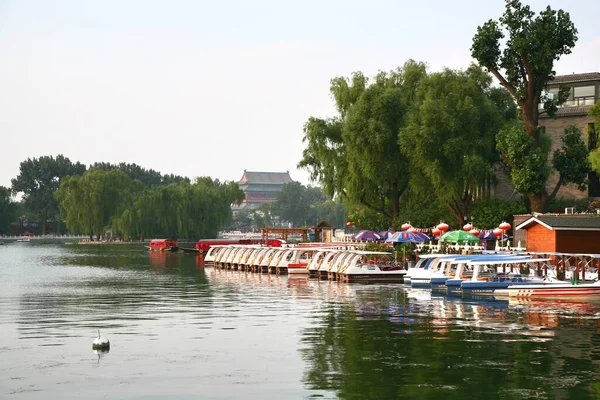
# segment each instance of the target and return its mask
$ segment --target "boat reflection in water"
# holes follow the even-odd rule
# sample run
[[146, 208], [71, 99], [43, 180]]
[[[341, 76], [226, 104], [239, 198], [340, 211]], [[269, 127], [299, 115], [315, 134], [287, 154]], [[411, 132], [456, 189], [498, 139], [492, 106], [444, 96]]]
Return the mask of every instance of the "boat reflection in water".
[[348, 285], [346, 296], [336, 296], [336, 301], [319, 308], [312, 326], [303, 330], [301, 353], [307, 365], [303, 375], [305, 383], [314, 390], [334, 390], [338, 398], [468, 398], [590, 398], [589, 390], [600, 377], [596, 364], [600, 359], [600, 352], [589, 351], [598, 340], [598, 318], [600, 305], [581, 302], [534, 302], [490, 297], [455, 297], [433, 293], [429, 290], [380, 285], [372, 286]]

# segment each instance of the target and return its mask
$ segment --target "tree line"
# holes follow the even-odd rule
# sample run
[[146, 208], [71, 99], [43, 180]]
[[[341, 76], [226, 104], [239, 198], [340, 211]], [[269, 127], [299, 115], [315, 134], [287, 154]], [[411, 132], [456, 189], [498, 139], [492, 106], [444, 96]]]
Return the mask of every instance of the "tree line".
[[[42, 234], [48, 232], [46, 225], [50, 221], [64, 221], [70, 232], [100, 237], [108, 231], [113, 235], [125, 239], [159, 236], [180, 237], [215, 237], [219, 229], [231, 219], [231, 204], [242, 202], [244, 195], [235, 182], [220, 182], [207, 177], [199, 177], [192, 183], [189, 178], [170, 174], [162, 174], [151, 169], [145, 169], [135, 164], [123, 163], [118, 164], [96, 163], [89, 168], [78, 162], [74, 163], [62, 155], [30, 158], [20, 163], [19, 175], [13, 179], [11, 188], [0, 187], [0, 233], [10, 233], [10, 226], [23, 212], [28, 220], [38, 222]], [[21, 203], [15, 202], [12, 196], [17, 193], [22, 193]]]
[[[232, 219], [231, 205], [241, 203], [245, 197], [236, 182], [220, 182], [207, 177], [201, 177], [192, 182], [189, 178], [170, 174], [165, 174], [130, 163], [93, 163], [89, 168], [78, 162], [72, 162], [62, 155], [26, 159], [20, 163], [19, 175], [13, 179], [11, 188], [0, 187], [0, 234], [12, 234], [11, 224], [19, 219], [38, 222], [40, 227], [39, 233], [48, 232], [47, 225], [51, 220], [57, 233], [56, 226], [63, 224], [72, 233], [99, 237], [107, 233], [125, 239], [163, 236], [168, 237], [203, 238], [215, 237], [221, 228], [239, 229], [248, 231], [283, 223], [295, 226], [313, 226], [322, 219], [338, 227], [342, 227], [346, 220], [344, 207], [340, 202], [329, 201], [320, 188], [308, 186], [295, 182], [284, 185], [275, 202], [265, 204], [254, 210], [244, 211]], [[22, 193], [22, 201], [14, 201], [13, 194]]]
[[[589, 151], [577, 126], [568, 126], [551, 153], [551, 140], [539, 123], [542, 113], [554, 118], [558, 109], [567, 99], [569, 88], [561, 88], [558, 96], [550, 96], [546, 87], [554, 77], [553, 62], [563, 55], [569, 54], [577, 39], [577, 31], [567, 12], [547, 8], [537, 15], [527, 6], [516, 0], [507, 0], [504, 15], [497, 20], [490, 20], [477, 29], [471, 49], [472, 58], [477, 61], [464, 70], [445, 69], [440, 72], [429, 72], [425, 63], [410, 60], [396, 70], [379, 72], [372, 80], [359, 71], [348, 77], [336, 77], [331, 80], [330, 91], [338, 114], [327, 118], [310, 117], [304, 126], [304, 151], [298, 167], [308, 170], [313, 180], [320, 182], [329, 197], [341, 199], [350, 211], [349, 216], [359, 227], [398, 227], [408, 221], [419, 226], [432, 226], [444, 218], [459, 227], [469, 219], [480, 225], [497, 226], [507, 212], [543, 212], [553, 208], [559, 188], [574, 183], [581, 190], [586, 190], [588, 173], [593, 169], [600, 172], [598, 151]], [[511, 204], [493, 199], [492, 192], [499, 171], [505, 171], [523, 200]], [[552, 171], [559, 177], [556, 183], [548, 192], [547, 183]], [[600, 125], [600, 110], [597, 104], [591, 111]], [[500, 83], [499, 87], [492, 86], [494, 78]]]

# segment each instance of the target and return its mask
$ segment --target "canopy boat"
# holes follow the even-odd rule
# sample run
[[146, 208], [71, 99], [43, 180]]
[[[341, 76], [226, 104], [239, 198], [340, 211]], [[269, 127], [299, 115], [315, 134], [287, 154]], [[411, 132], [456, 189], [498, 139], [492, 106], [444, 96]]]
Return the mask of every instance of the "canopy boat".
[[342, 265], [338, 266], [336, 275], [340, 280], [348, 282], [403, 282], [405, 276], [407, 272], [403, 266], [390, 260], [390, 253], [384, 252], [358, 251], [353, 251], [351, 257], [343, 259]]
[[152, 239], [147, 247], [152, 251], [164, 251], [177, 252], [179, 249], [179, 245], [175, 240], [171, 239]]
[[[526, 274], [522, 274], [523, 267], [551, 261], [547, 258], [518, 257], [500, 257], [496, 260], [472, 261], [466, 264], [473, 269], [472, 279], [461, 281], [460, 288], [463, 294], [486, 295], [496, 295], [501, 293], [499, 291], [507, 288], [512, 285], [518, 284], [522, 286], [537, 285], [554, 285], [556, 281], [550, 281], [538, 276]], [[501, 273], [498, 268], [503, 268]], [[506, 272], [507, 266], [510, 270]]]
[[429, 287], [431, 284], [431, 279], [434, 277], [439, 277], [444, 276], [444, 272], [443, 268], [445, 265], [444, 260], [456, 257], [456, 255], [448, 254], [428, 254], [422, 256], [415, 266], [414, 268], [409, 268], [407, 272], [407, 276], [412, 287]]
[[[431, 277], [431, 285], [432, 289], [445, 290], [458, 290], [463, 281], [471, 280], [473, 273], [473, 269], [466, 267], [466, 264], [472, 261], [485, 261], [508, 260], [507, 257], [518, 258], [529, 258], [531, 257], [505, 254], [477, 254], [475, 255], [457, 255], [442, 259], [440, 263], [441, 276], [435, 276]], [[479, 280], [483, 280], [483, 275], [480, 274]]]

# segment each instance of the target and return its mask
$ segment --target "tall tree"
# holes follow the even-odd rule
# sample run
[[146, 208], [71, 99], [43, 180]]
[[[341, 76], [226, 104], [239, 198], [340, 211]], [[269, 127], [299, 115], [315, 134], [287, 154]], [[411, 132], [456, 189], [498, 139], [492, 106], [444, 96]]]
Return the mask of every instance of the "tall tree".
[[134, 197], [142, 188], [142, 184], [129, 178], [125, 173], [119, 170], [104, 171], [93, 167], [81, 176], [70, 176], [63, 180], [55, 196], [59, 203], [61, 214], [65, 220], [68, 228], [75, 232], [83, 232], [87, 234], [101, 236], [105, 230], [111, 228], [111, 219], [120, 214], [132, 203]]
[[317, 222], [317, 205], [328, 200], [319, 187], [307, 187], [298, 182], [293, 182], [283, 185], [282, 190], [277, 193], [276, 208], [279, 217], [284, 221], [290, 222], [296, 227], [313, 225]]
[[13, 201], [12, 194], [10, 189], [0, 185], [0, 234], [6, 234], [12, 232], [11, 224], [17, 220], [17, 204]]
[[497, 158], [494, 146], [496, 134], [502, 123], [498, 109], [487, 94], [491, 79], [484, 74], [473, 70], [465, 72], [446, 69], [444, 72], [431, 74], [421, 82], [417, 95], [417, 105], [410, 112], [407, 125], [403, 128], [400, 137], [400, 145], [419, 177], [418, 181], [431, 188], [440, 202], [447, 206], [459, 226], [468, 218], [471, 204], [480, 189], [486, 187], [487, 180], [492, 176], [492, 164]]
[[[556, 76], [552, 65], [563, 55], [570, 54], [577, 40], [577, 31], [568, 13], [562, 10], [553, 10], [549, 6], [537, 16], [529, 7], [516, 0], [506, 0], [506, 7], [503, 16], [498, 21], [490, 20], [478, 28], [471, 49], [472, 56], [495, 76], [503, 87], [511, 94], [517, 103], [524, 123], [524, 128], [528, 136], [532, 138], [529, 151], [536, 154], [543, 149], [543, 139], [538, 124], [540, 114], [545, 113], [553, 117], [558, 106], [566, 100], [568, 93], [567, 89], [562, 89], [556, 99], [544, 94], [547, 84]], [[548, 199], [545, 186], [529, 185], [537, 190], [527, 193], [530, 200], [532, 211], [543, 212]], [[528, 170], [516, 174], [540, 177], [547, 165], [541, 162], [524, 165]], [[519, 167], [509, 165], [513, 171]], [[538, 108], [543, 103], [543, 109]]]
[[86, 169], [85, 165], [78, 162], [74, 164], [67, 158], [62, 155], [58, 155], [55, 159], [53, 156], [43, 156], [39, 158], [28, 159], [20, 163], [20, 171], [18, 176], [11, 181], [13, 191], [23, 193], [23, 200], [26, 210], [37, 217], [42, 227], [41, 231], [42, 235], [46, 233], [46, 224], [49, 219], [58, 216], [58, 205], [54, 195], [60, 184], [62, 178], [72, 175], [80, 175], [84, 173]]
[[190, 180], [186, 177], [170, 174], [166, 174], [164, 175], [159, 172], [152, 169], [146, 169], [134, 163], [128, 163], [122, 162], [117, 164], [113, 164], [104, 162], [97, 162], [92, 165], [91, 168], [96, 168], [104, 171], [115, 170], [119, 170], [127, 174], [132, 179], [141, 181], [146, 187], [150, 187], [174, 183], [185, 182], [190, 183]]
[[361, 73], [355, 73], [349, 78], [336, 78], [331, 81], [331, 91], [339, 115], [329, 119], [310, 118], [304, 127], [304, 141], [307, 145], [298, 167], [309, 169], [312, 178], [319, 181], [330, 198], [338, 196], [348, 205], [365, 207], [380, 215], [388, 221], [388, 227], [393, 225], [400, 210], [400, 197], [408, 187], [409, 173], [408, 163], [397, 145], [399, 132], [420, 81], [426, 74], [425, 64], [410, 60], [401, 68], [388, 72], [380, 72], [370, 85], [367, 78]]
[[596, 125], [592, 126], [588, 132], [589, 147], [591, 151], [588, 157], [592, 170], [598, 174], [600, 174], [600, 139], [599, 141], [600, 133], [600, 102], [598, 102], [590, 109], [589, 113], [594, 119]]
[[551, 144], [550, 139], [542, 130], [540, 134], [538, 145], [534, 143], [534, 139], [526, 134], [522, 121], [518, 121], [499, 132], [497, 139], [497, 148], [503, 155], [505, 162], [509, 165], [514, 186], [517, 191], [524, 194], [528, 194], [543, 191], [545, 201], [553, 200], [561, 187], [569, 183], [576, 184], [581, 191], [585, 190], [587, 183], [587, 176], [590, 169], [588, 158], [588, 149], [581, 137], [581, 133], [575, 125], [568, 125], [561, 136], [561, 145], [553, 154], [551, 164], [559, 177], [554, 187], [550, 193], [546, 194], [546, 183], [550, 174], [548, 158]]
[[215, 237], [219, 229], [231, 220], [231, 203], [240, 204], [245, 195], [234, 182], [221, 183], [206, 177], [197, 178], [194, 184], [183, 182], [154, 187], [146, 190], [141, 194], [120, 214], [113, 218], [114, 227], [125, 237], [149, 237], [159, 235], [178, 237], [210, 238]]

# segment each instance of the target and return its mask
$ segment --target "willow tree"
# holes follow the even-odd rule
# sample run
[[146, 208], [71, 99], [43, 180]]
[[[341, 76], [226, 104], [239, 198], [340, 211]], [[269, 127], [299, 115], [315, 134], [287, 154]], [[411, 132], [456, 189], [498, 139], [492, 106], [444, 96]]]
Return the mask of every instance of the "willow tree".
[[482, 74], [474, 74], [472, 70], [465, 72], [446, 69], [444, 72], [431, 74], [422, 81], [417, 94], [417, 105], [410, 111], [407, 123], [400, 136], [400, 146], [416, 171], [418, 178], [415, 183], [430, 187], [438, 200], [448, 208], [459, 226], [467, 219], [471, 205], [478, 191], [485, 187], [493, 172], [491, 166], [497, 159], [494, 146], [495, 136], [502, 123], [498, 109], [487, 93], [491, 79], [486, 80]]
[[516, 165], [505, 157], [505, 161], [514, 173], [524, 176], [528, 175], [537, 180], [525, 186], [529, 187], [528, 195], [533, 212], [543, 212], [548, 200], [545, 185], [546, 181], [539, 182], [539, 178], [548, 167], [546, 159], [550, 148], [545, 149], [539, 125], [539, 118], [542, 112], [554, 117], [558, 106], [567, 99], [568, 91], [565, 87], [561, 89], [558, 96], [553, 98], [544, 92], [548, 83], [555, 77], [554, 62], [564, 55], [570, 54], [577, 40], [577, 31], [567, 12], [548, 7], [537, 16], [529, 7], [516, 0], [506, 0], [506, 7], [503, 15], [498, 21], [490, 20], [478, 28], [471, 49], [472, 56], [495, 76], [499, 82], [513, 97], [518, 104], [527, 135], [532, 138], [528, 152], [538, 154], [539, 162], [525, 164], [526, 171], [519, 171], [523, 166]]
[[330, 91], [335, 101], [338, 115], [328, 119], [310, 118], [304, 127], [304, 142], [307, 146], [303, 153], [303, 157], [298, 166], [309, 170], [312, 179], [319, 181], [328, 195], [332, 197], [340, 196], [347, 205], [365, 207], [385, 218], [390, 226], [398, 223], [397, 218], [400, 208], [400, 198], [407, 188], [409, 180], [409, 167], [398, 146], [398, 136], [408, 109], [413, 99], [420, 80], [427, 74], [425, 64], [410, 60], [401, 68], [388, 72], [380, 72], [371, 83], [362, 73], [356, 72], [349, 78], [340, 77], [332, 79]]
[[219, 229], [231, 219], [231, 203], [240, 203], [245, 196], [236, 183], [230, 182], [221, 183], [208, 178], [197, 178], [193, 185], [186, 182], [174, 183], [145, 190], [134, 200], [130, 206], [114, 219], [115, 224], [124, 237], [150, 237], [158, 235], [177, 237], [215, 237]]
[[117, 170], [104, 171], [94, 168], [87, 171], [81, 176], [71, 176], [64, 179], [55, 195], [59, 204], [61, 215], [65, 220], [67, 227], [75, 232], [84, 232], [92, 237], [94, 234], [98, 236], [102, 235], [106, 229], [110, 229], [112, 219], [123, 212], [132, 201], [135, 194], [141, 190], [141, 183], [137, 181], [132, 181], [124, 172]]

